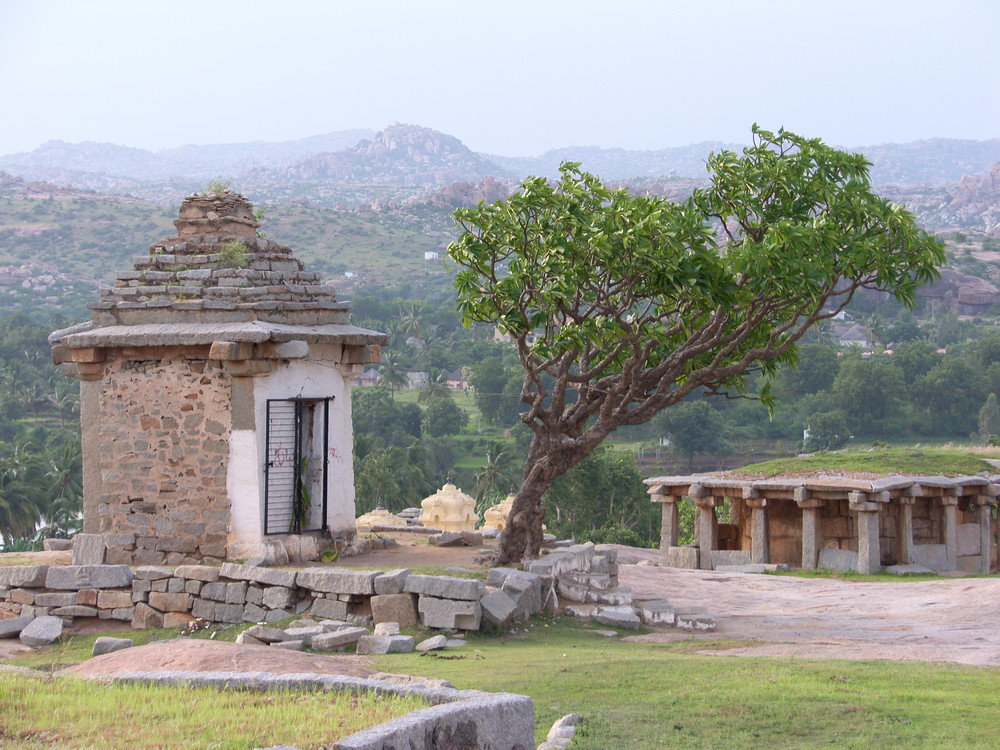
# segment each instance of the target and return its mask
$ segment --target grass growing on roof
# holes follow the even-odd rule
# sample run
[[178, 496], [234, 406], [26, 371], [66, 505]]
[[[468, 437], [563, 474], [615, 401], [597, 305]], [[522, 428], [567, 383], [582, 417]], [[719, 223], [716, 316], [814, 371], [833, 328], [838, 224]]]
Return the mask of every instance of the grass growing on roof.
[[736, 644], [685, 640], [669, 643], [624, 642], [603, 636], [568, 618], [536, 619], [527, 630], [495, 639], [473, 636], [463, 651], [378, 657], [377, 662], [384, 669], [446, 679], [458, 687], [527, 694], [535, 700], [537, 741], [542, 741], [555, 719], [574, 712], [585, 717], [572, 750], [607, 750], [611, 748], [797, 748], [823, 746], [843, 748], [888, 748], [995, 747], [998, 669], [912, 662], [817, 660], [722, 657], [692, 653], [694, 648], [712, 650]]
[[980, 447], [904, 448], [879, 447], [870, 449], [853, 449], [818, 453], [796, 457], [777, 459], [742, 467], [733, 471], [740, 473], [756, 473], [772, 476], [808, 471], [848, 471], [869, 472], [886, 475], [897, 474], [959, 476], [976, 474], [983, 471], [994, 473], [1000, 470], [988, 463], [984, 458], [1000, 458], [1000, 451], [996, 448], [985, 450]]
[[0, 694], [3, 711], [0, 715], [0, 740], [5, 748], [32, 748], [39, 747], [128, 749], [142, 747], [159, 747], [231, 749], [267, 746], [283, 743], [309, 747], [325, 746], [358, 731], [429, 706], [426, 702], [414, 698], [366, 693], [275, 691], [263, 692], [130, 684], [107, 684], [69, 677], [45, 678], [8, 672], [0, 674]]

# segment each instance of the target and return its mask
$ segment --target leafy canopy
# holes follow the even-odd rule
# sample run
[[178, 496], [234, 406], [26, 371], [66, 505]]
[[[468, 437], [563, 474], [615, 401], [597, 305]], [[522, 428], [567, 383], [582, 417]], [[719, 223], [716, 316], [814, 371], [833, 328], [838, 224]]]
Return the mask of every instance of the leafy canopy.
[[783, 130], [773, 133], [753, 127], [753, 144], [740, 155], [726, 151], [710, 156], [711, 185], [681, 203], [609, 189], [574, 163], [563, 163], [557, 184], [530, 177], [508, 201], [455, 212], [463, 233], [448, 251], [462, 269], [456, 282], [463, 321], [489, 321], [514, 340], [526, 375], [522, 398], [531, 408], [522, 417], [538, 434], [580, 436], [590, 421], [597, 441], [619, 424], [639, 424], [697, 388], [743, 394], [745, 371], [755, 367], [773, 374], [779, 362], [795, 361], [794, 344], [811, 324], [837, 313], [860, 287], [890, 291], [902, 303], [913, 304], [917, 285], [933, 279], [944, 256], [942, 245], [918, 229], [909, 213], [875, 195], [869, 186], [867, 160]]

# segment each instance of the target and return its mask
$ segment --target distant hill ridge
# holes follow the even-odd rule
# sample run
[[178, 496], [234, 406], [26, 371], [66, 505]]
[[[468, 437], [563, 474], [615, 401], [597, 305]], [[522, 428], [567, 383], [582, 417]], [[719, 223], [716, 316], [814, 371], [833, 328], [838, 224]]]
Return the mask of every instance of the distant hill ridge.
[[[561, 147], [533, 157], [507, 157], [475, 153], [455, 137], [430, 128], [397, 123], [377, 132], [361, 129], [339, 131], [291, 141], [182, 146], [155, 152], [105, 143], [49, 141], [31, 152], [0, 156], [0, 168], [32, 180], [45, 180], [107, 191], [122, 190], [153, 199], [165, 199], [181, 188], [152, 190], [152, 183], [190, 184], [220, 176], [232, 178], [251, 193], [255, 184], [303, 183], [378, 184], [415, 187], [441, 187], [456, 182], [477, 182], [484, 178], [519, 179], [532, 174], [553, 176], [562, 161], [580, 161], [586, 169], [608, 180], [663, 177], [695, 179], [705, 178], [705, 160], [710, 152], [728, 149], [740, 150], [741, 144], [713, 142], [656, 150], [586, 147]], [[956, 184], [966, 175], [986, 174], [994, 162], [1000, 162], [1000, 138], [983, 141], [936, 138], [904, 144], [887, 144], [850, 148], [863, 153], [873, 162], [872, 176], [876, 185]]]

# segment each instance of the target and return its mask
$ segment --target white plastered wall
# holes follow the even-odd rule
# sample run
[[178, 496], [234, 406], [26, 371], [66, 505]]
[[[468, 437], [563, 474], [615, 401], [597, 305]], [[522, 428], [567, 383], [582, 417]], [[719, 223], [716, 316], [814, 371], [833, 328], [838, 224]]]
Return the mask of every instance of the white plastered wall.
[[[264, 540], [264, 466], [266, 450], [266, 412], [268, 399], [315, 398], [332, 397], [328, 421], [329, 455], [327, 486], [327, 523], [332, 532], [353, 532], [355, 525], [355, 499], [353, 465], [353, 442], [350, 385], [336, 363], [340, 357], [340, 346], [311, 344], [309, 355], [305, 359], [279, 361], [270, 375], [254, 377], [253, 389], [254, 429], [233, 429], [230, 438], [229, 470], [227, 484], [232, 510], [230, 541], [255, 542]], [[316, 491], [308, 525], [318, 526], [322, 511], [322, 491]]]

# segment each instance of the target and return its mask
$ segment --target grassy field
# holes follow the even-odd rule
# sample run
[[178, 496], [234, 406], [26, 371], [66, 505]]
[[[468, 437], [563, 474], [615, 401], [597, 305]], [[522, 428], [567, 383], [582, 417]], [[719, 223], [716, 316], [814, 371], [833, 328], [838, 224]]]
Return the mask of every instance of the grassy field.
[[424, 701], [392, 695], [354, 694], [323, 692], [260, 692], [157, 686], [96, 684], [85, 679], [32, 677], [14, 673], [0, 673], [0, 746], [11, 749], [44, 747], [121, 749], [128, 750], [139, 747], [237, 749], [291, 743], [304, 747], [324, 746], [360, 730], [428, 706]]
[[611, 748], [795, 748], [828, 746], [840, 748], [891, 748], [995, 747], [1000, 670], [916, 663], [714, 657], [692, 653], [713, 645], [698, 640], [664, 644], [632, 643], [609, 639], [577, 623], [564, 620], [539, 621], [526, 632], [506, 638], [473, 638], [470, 652], [441, 657], [406, 655], [379, 658], [382, 669], [448, 679], [458, 687], [528, 694], [535, 700], [538, 741], [542, 740], [554, 720], [568, 713], [579, 713], [585, 718], [572, 750], [607, 750]]
[[954, 476], [971, 475], [983, 472], [995, 473], [1000, 470], [983, 459], [1000, 459], [1000, 448], [988, 448], [968, 446], [853, 449], [818, 453], [804, 456], [779, 459], [744, 466], [738, 471], [775, 476], [780, 474], [814, 470], [833, 471], [842, 470], [871, 472], [888, 475], [900, 473], [905, 474]]

